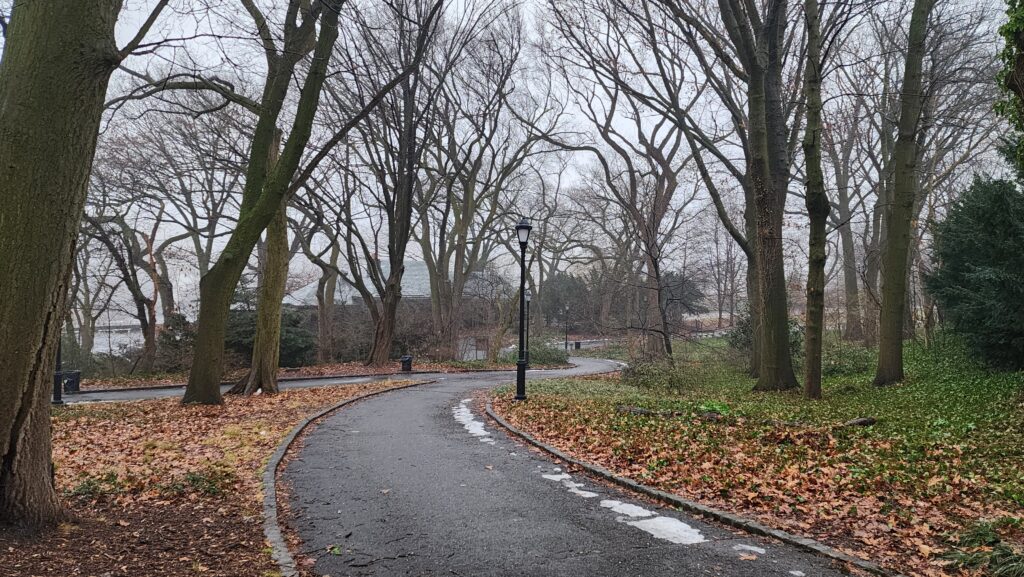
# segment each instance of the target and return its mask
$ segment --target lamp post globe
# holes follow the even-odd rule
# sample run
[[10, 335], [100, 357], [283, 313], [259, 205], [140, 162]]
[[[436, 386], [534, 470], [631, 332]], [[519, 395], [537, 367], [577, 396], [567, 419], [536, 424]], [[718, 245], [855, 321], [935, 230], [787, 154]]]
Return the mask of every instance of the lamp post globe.
[[515, 227], [517, 238], [520, 248], [520, 282], [519, 293], [520, 297], [519, 318], [519, 345], [517, 365], [516, 393], [515, 400], [526, 400], [525, 382], [527, 362], [526, 355], [526, 340], [525, 336], [527, 299], [526, 282], [526, 250], [532, 226], [529, 219], [525, 215]]

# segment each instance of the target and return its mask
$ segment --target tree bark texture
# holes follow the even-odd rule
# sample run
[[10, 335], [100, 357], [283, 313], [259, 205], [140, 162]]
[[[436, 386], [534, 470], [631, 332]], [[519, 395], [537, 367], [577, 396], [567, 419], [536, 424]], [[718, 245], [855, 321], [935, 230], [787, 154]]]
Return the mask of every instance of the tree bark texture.
[[804, 88], [806, 101], [806, 122], [803, 146], [806, 165], [806, 185], [805, 202], [810, 224], [808, 243], [808, 269], [806, 292], [804, 390], [805, 396], [811, 399], [821, 399], [822, 353], [826, 251], [826, 225], [830, 209], [826, 191], [822, 166], [822, 86], [821, 37], [818, 0], [805, 0], [805, 20], [807, 32], [807, 68]]
[[879, 355], [874, 384], [881, 386], [899, 382], [904, 378], [903, 359], [904, 318], [907, 294], [908, 266], [908, 255], [915, 198], [917, 187], [917, 134], [923, 106], [922, 69], [928, 22], [935, 0], [915, 0], [911, 17], [903, 84], [901, 91], [901, 109], [898, 127], [898, 136], [893, 152], [893, 196], [886, 222], [887, 229], [882, 254], [882, 301], [879, 322]]
[[785, 130], [781, 98], [781, 48], [786, 1], [776, 1], [766, 10], [764, 27], [768, 45], [764, 49], [768, 54], [766, 63], [758, 56], [751, 57], [748, 62], [750, 77], [748, 82], [750, 161], [749, 175], [755, 198], [757, 272], [761, 338], [759, 372], [755, 389], [760, 391], [789, 389], [797, 386], [789, 348], [788, 309], [783, 255], [782, 228], [784, 206], [789, 178], [785, 146]]
[[282, 305], [287, 281], [290, 256], [288, 238], [287, 205], [283, 203], [278, 213], [267, 226], [265, 248], [267, 257], [262, 265], [262, 275], [257, 311], [256, 334], [254, 340], [250, 371], [233, 387], [231, 392], [251, 395], [261, 390], [264, 394], [273, 394], [279, 392], [277, 377], [280, 355], [280, 348]]
[[311, 63], [300, 93], [290, 133], [279, 160], [272, 169], [268, 166], [270, 150], [276, 145], [278, 132], [277, 121], [287, 96], [289, 86], [301, 54], [286, 53], [267, 57], [271, 65], [262, 99], [263, 109], [255, 128], [238, 221], [220, 257], [200, 282], [200, 309], [193, 361], [183, 403], [218, 404], [222, 402], [220, 381], [223, 369], [224, 343], [228, 313], [234, 291], [251, 254], [263, 231], [287, 201], [288, 191], [310, 136], [329, 62], [338, 34], [338, 6], [328, 3], [323, 13]]
[[55, 357], [66, 309], [66, 295], [108, 80], [120, 60], [114, 37], [114, 26], [121, 7], [121, 1], [67, 2], [51, 0], [18, 3], [13, 9], [0, 66], [0, 259], [0, 365], [4, 372], [0, 392], [0, 523], [36, 528], [58, 521], [62, 513], [51, 479], [51, 439], [50, 406]]

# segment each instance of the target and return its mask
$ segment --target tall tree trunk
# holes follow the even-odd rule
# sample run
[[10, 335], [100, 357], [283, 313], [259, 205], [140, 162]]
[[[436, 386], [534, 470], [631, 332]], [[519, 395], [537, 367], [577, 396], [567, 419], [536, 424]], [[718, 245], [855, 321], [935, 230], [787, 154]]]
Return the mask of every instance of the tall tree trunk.
[[760, 372], [762, 343], [764, 339], [762, 332], [760, 292], [756, 242], [757, 232], [755, 195], [748, 181], [744, 187], [744, 227], [745, 237], [752, 250], [746, 253], [746, 277], [747, 303], [750, 320], [752, 343], [749, 362], [749, 375], [753, 378], [758, 378]]
[[322, 276], [318, 284], [317, 298], [318, 302], [317, 316], [318, 332], [318, 338], [317, 359], [318, 363], [326, 363], [334, 360], [335, 349], [334, 315], [338, 276], [336, 269], [340, 255], [340, 249], [335, 242], [331, 249], [330, 260], [330, 266], [336, 268], [324, 268]]
[[177, 311], [173, 286], [166, 260], [162, 253], [156, 253], [154, 256], [158, 273], [155, 279], [157, 283], [157, 287], [163, 319], [165, 324]]
[[79, 347], [82, 352], [84, 362], [91, 358], [92, 352], [95, 346], [95, 321], [88, 316], [83, 316], [83, 321], [78, 328], [78, 337]]
[[647, 352], [650, 359], [672, 362], [672, 353], [671, 336], [667, 322], [666, 305], [662, 292], [660, 268], [656, 254], [656, 248], [647, 243], [647, 280], [645, 324], [648, 336], [647, 343]]
[[864, 337], [864, 331], [856, 256], [856, 252], [853, 235], [849, 219], [849, 210], [844, 211], [840, 208], [840, 218], [842, 222], [839, 228], [845, 303], [845, 325], [842, 338], [847, 341], [861, 341]]
[[143, 349], [139, 360], [135, 366], [135, 372], [146, 374], [152, 373], [154, 369], [157, 348], [156, 341], [157, 332], [156, 303], [153, 299], [148, 299], [143, 303], [143, 307], [140, 312], [144, 315], [144, 319], [141, 323], [143, 335]]
[[[266, 227], [266, 240], [262, 244], [259, 294], [257, 308], [257, 318], [250, 370], [231, 389], [229, 393], [251, 395], [259, 391], [270, 394], [278, 392], [277, 373], [279, 362], [281, 322], [281, 309], [287, 278], [290, 257], [287, 236], [287, 203], [282, 203], [277, 212]], [[280, 135], [278, 131], [268, 152], [267, 171], [275, 167], [279, 159]]]
[[822, 104], [821, 85], [822, 81], [821, 38], [818, 0], [805, 0], [805, 19], [807, 31], [807, 68], [804, 88], [807, 106], [805, 131], [803, 143], [807, 175], [805, 201], [810, 223], [808, 243], [808, 270], [806, 293], [804, 391], [807, 398], [821, 399], [822, 354], [826, 252], [826, 225], [829, 213], [829, 206], [822, 167]]
[[[865, 256], [864, 289], [862, 295], [863, 311], [864, 346], [872, 348], [878, 345], [878, 323], [880, 311], [879, 300], [878, 279], [880, 271], [881, 218], [882, 207], [878, 206], [873, 212], [871, 237], [868, 242]], [[884, 192], [884, 188], [880, 187], [879, 192]]]
[[770, 131], [769, 115], [775, 113], [769, 110], [769, 92], [765, 87], [769, 82], [763, 70], [754, 70], [749, 81], [751, 161], [750, 177], [755, 196], [757, 273], [761, 324], [760, 367], [755, 390], [762, 391], [791, 389], [797, 386], [789, 348], [788, 312], [782, 240], [783, 201], [786, 191], [777, 189], [782, 176], [774, 173], [772, 144], [775, 139]]
[[887, 222], [886, 241], [882, 256], [882, 303], [879, 324], [879, 357], [874, 383], [881, 386], [901, 381], [904, 377], [903, 364], [903, 334], [907, 286], [908, 251], [910, 244], [911, 224], [918, 181], [917, 174], [917, 133], [923, 105], [922, 82], [922, 67], [929, 16], [936, 0], [915, 0], [911, 18], [903, 85], [901, 91], [901, 108], [896, 145], [893, 152], [894, 178], [893, 197]]
[[[755, 259], [748, 258], [746, 279], [748, 308], [749, 312], [752, 342], [749, 363], [749, 375], [753, 378], [757, 378], [760, 372], [761, 356], [761, 347], [764, 338], [762, 332], [760, 295], [758, 273]], [[756, 240], [756, 233], [747, 237]], [[753, 216], [750, 221], [753, 222]]]
[[4, 370], [0, 391], [0, 522], [34, 528], [53, 523], [62, 515], [52, 480], [50, 405], [56, 351], [65, 314], [75, 241], [78, 234], [108, 79], [120, 60], [114, 37], [114, 26], [121, 7], [121, 1], [69, 2], [38, 0], [17, 3], [11, 16], [0, 65], [0, 250], [4, 262], [0, 270], [0, 366]]
[[[220, 388], [223, 366], [224, 345], [228, 316], [235, 289], [243, 271], [259, 231], [252, 232], [259, 224], [247, 224], [244, 231], [240, 222], [219, 259], [200, 280], [200, 307], [197, 322], [198, 329], [195, 340], [192, 365], [188, 382], [182, 403], [218, 404], [222, 403]], [[242, 239], [243, 231], [250, 238]], [[241, 253], [246, 247], [248, 252]]]
[[280, 346], [282, 307], [288, 273], [290, 254], [287, 231], [287, 204], [283, 204], [278, 212], [267, 226], [265, 247], [266, 258], [262, 265], [262, 274], [257, 312], [256, 334], [254, 340], [250, 371], [231, 389], [232, 393], [248, 395], [261, 391], [265, 394], [273, 394], [279, 392], [277, 377], [280, 355]]
[[[227, 319], [234, 291], [250, 256], [263, 231], [287, 201], [289, 189], [310, 136], [329, 62], [338, 34], [338, 6], [327, 2], [307, 75], [301, 89], [288, 140], [276, 165], [270, 171], [268, 166], [271, 150], [279, 148], [277, 119], [286, 97], [294, 68], [294, 61], [290, 67], [275, 66], [268, 76], [263, 98], [264, 113], [260, 115], [253, 138], [239, 218], [222, 254], [200, 282], [200, 309], [193, 362], [182, 403], [221, 404], [222, 400], [220, 389]], [[283, 60], [273, 59], [273, 63], [279, 65]]]
[[383, 367], [390, 359], [393, 346], [397, 308], [401, 298], [401, 290], [400, 286], [401, 272], [399, 272], [396, 280], [394, 272], [388, 281], [385, 294], [381, 301], [380, 308], [381, 312], [375, 325], [374, 338], [366, 364], [373, 367]]
[[[850, 203], [850, 178], [846, 168], [837, 166], [835, 172], [837, 195], [838, 230], [840, 239], [841, 265], [843, 278], [845, 323], [842, 335], [843, 340], [853, 342], [864, 339], [864, 330], [855, 241], [852, 225], [852, 213]], [[841, 155], [832, 154], [833, 163], [848, 162], [848, 154]]]

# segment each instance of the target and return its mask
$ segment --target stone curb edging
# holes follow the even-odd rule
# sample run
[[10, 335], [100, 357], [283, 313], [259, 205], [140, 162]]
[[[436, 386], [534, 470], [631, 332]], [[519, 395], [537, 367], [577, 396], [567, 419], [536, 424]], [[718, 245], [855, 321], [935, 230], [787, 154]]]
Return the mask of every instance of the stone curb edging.
[[837, 550], [813, 539], [798, 536], [731, 513], [723, 511], [647, 486], [617, 475], [602, 467], [576, 459], [522, 431], [510, 424], [494, 412], [490, 399], [486, 405], [486, 413], [492, 420], [515, 436], [563, 461], [579, 467], [598, 477], [617, 485], [647, 496], [665, 504], [712, 519], [729, 526], [757, 535], [771, 538], [819, 556], [846, 563], [879, 577], [906, 577], [901, 574], [889, 571], [875, 563], [857, 558]]
[[346, 406], [371, 397], [408, 388], [435, 383], [435, 379], [396, 386], [367, 393], [346, 399], [328, 407], [304, 419], [294, 427], [281, 442], [267, 463], [262, 480], [264, 493], [263, 506], [264, 528], [265, 538], [272, 550], [272, 558], [279, 568], [282, 577], [295, 577], [299, 575], [297, 565], [285, 541], [279, 522], [277, 502], [276, 479], [280, 464], [298, 436], [314, 422]]

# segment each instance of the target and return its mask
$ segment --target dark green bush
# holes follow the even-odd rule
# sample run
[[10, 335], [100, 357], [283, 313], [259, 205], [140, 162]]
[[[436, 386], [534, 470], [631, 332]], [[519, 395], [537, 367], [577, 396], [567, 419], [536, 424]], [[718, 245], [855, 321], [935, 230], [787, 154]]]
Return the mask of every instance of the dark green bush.
[[978, 178], [951, 209], [945, 221], [934, 226], [936, 271], [926, 279], [927, 289], [935, 298], [946, 322], [965, 339], [967, 345], [992, 366], [1014, 370], [1024, 369], [1024, 195], [1016, 182]]
[[194, 341], [196, 333], [194, 325], [182, 314], [173, 314], [166, 319], [163, 328], [159, 334], [157, 346], [156, 369], [161, 372], [172, 372], [187, 371], [191, 366]]
[[678, 392], [696, 389], [714, 379], [716, 374], [720, 372], [721, 367], [716, 364], [708, 364], [696, 362], [677, 362], [674, 366], [664, 361], [636, 361], [630, 363], [622, 373], [622, 380], [624, 384], [650, 389], [672, 391]]
[[[562, 347], [552, 346], [540, 340], [535, 340], [531, 339], [529, 346], [529, 358], [531, 365], [543, 365], [547, 366], [564, 365], [568, 363], [568, 356], [566, 352]], [[514, 349], [499, 356], [499, 362], [513, 364], [518, 360], [517, 351]]]
[[[303, 314], [286, 306], [282, 311], [279, 365], [283, 367], [296, 367], [309, 365], [314, 361], [316, 346], [316, 335], [305, 326]], [[250, 361], [255, 335], [257, 312], [252, 310], [232, 310], [229, 315], [225, 345], [228, 350], [238, 354]]]
[[[753, 327], [750, 312], [745, 312], [737, 317], [737, 321], [732, 330], [727, 333], [726, 340], [730, 347], [740, 352], [749, 352], [753, 346]], [[802, 359], [803, 355], [803, 328], [795, 319], [788, 319], [789, 329], [790, 352], [794, 360]]]
[[823, 348], [822, 361], [822, 373], [826, 376], [836, 376], [860, 374], [869, 372], [874, 369], [877, 359], [877, 353], [873, 350], [852, 344], [851, 343], [827, 342]]

